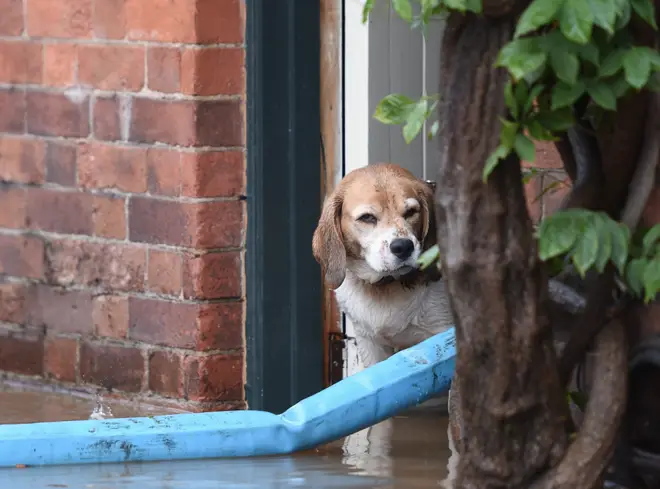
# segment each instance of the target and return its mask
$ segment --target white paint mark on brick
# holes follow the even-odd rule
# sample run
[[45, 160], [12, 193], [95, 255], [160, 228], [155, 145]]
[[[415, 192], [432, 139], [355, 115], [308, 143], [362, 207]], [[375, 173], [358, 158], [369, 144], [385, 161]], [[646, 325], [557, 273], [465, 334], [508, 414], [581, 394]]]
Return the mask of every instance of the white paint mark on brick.
[[123, 94], [118, 95], [119, 99], [119, 113], [120, 129], [121, 137], [123, 141], [129, 141], [130, 137], [130, 131], [132, 112], [132, 104], [133, 100], [130, 96]]
[[78, 85], [76, 86], [68, 87], [63, 92], [66, 98], [73, 103], [78, 104], [82, 104], [90, 96], [91, 92], [89, 88]]

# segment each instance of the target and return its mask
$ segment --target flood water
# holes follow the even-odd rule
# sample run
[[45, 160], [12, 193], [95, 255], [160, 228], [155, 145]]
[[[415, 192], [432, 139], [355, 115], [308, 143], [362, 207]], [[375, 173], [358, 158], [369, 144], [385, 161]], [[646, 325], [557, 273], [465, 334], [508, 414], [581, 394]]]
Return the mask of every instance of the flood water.
[[[242, 459], [202, 460], [174, 462], [137, 463], [117, 465], [93, 465], [0, 469], [0, 487], [15, 489], [45, 489], [60, 488], [83, 489], [216, 489], [352, 488], [415, 489], [442, 488], [447, 475], [447, 465], [451, 454], [447, 441], [447, 418], [437, 410], [413, 410], [326, 446], [290, 456]], [[7, 423], [87, 419], [98, 406], [94, 399], [81, 399], [61, 394], [26, 392], [0, 392], [0, 422]], [[109, 407], [114, 417], [124, 417], [167, 414], [172, 411], [103, 403], [105, 413]]]

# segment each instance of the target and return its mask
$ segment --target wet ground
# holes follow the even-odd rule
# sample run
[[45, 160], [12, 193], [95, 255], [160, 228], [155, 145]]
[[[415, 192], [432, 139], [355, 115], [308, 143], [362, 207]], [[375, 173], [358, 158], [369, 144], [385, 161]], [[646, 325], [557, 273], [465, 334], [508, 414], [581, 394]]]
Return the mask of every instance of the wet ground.
[[[70, 466], [0, 470], [0, 487], [15, 489], [50, 489], [55, 488], [88, 489], [259, 489], [308, 488], [312, 489], [343, 488], [423, 489], [443, 487], [450, 453], [447, 443], [447, 420], [438, 410], [406, 413], [344, 439], [318, 449], [287, 457], [191, 461], [114, 465]], [[94, 399], [80, 399], [52, 393], [16, 392], [0, 392], [0, 421], [6, 423], [86, 419], [98, 406]], [[164, 414], [168, 411], [102, 403], [105, 414], [109, 406], [114, 417]]]

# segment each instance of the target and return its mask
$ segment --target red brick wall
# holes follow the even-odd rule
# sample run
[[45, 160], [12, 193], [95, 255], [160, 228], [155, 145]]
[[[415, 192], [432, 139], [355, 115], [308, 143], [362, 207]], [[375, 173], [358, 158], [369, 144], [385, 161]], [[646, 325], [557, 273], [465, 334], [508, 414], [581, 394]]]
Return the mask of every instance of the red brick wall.
[[244, 88], [244, 1], [237, 0], [0, 0], [0, 370], [64, 383], [97, 386], [157, 400], [171, 398], [191, 409], [243, 406], [244, 352], [243, 256], [245, 223]]

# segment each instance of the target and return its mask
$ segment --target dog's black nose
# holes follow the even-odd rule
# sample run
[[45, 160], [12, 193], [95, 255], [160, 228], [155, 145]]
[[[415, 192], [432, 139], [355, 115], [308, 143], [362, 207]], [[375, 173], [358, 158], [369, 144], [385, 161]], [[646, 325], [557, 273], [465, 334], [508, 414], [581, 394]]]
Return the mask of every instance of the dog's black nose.
[[391, 242], [390, 247], [390, 251], [397, 257], [402, 260], [404, 260], [410, 257], [414, 249], [414, 244], [412, 240], [405, 238], [397, 238]]

